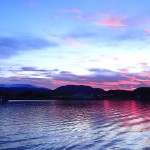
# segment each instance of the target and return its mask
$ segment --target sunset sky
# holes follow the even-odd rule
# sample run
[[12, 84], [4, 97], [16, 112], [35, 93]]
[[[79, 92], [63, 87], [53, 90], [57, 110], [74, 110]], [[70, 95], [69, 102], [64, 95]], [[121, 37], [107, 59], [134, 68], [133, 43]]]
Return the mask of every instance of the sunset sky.
[[150, 86], [150, 0], [67, 0], [1, 0], [0, 5], [0, 84], [27, 84], [36, 85], [53, 89], [63, 85], [73, 84], [78, 85], [88, 85], [93, 87], [102, 88], [106, 90], [113, 89], [127, 89], [131, 90], [143, 86]]

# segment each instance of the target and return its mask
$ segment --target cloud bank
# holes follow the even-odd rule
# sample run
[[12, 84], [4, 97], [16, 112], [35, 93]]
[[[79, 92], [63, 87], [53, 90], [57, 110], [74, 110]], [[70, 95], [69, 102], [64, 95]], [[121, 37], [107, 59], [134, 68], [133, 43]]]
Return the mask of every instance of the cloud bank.
[[[49, 70], [36, 68], [32, 67], [21, 67], [20, 69], [15, 71], [15, 75], [11, 77], [5, 78], [0, 78], [1, 83], [3, 83], [3, 81], [10, 83], [16, 83], [31, 84], [46, 87], [52, 89], [56, 88], [60, 86], [71, 84], [80, 85], [86, 85], [99, 88], [102, 88], [106, 90], [113, 89], [125, 89], [132, 90], [138, 87], [145, 86], [149, 86], [150, 82], [150, 71], [144, 71], [140, 73], [129, 73], [128, 70], [124, 69], [124, 68], [117, 72], [105, 69], [96, 68], [92, 68], [88, 70], [91, 73], [87, 75], [77, 75], [67, 71], [61, 71], [58, 69]], [[16, 72], [21, 72], [22, 74], [21, 76], [16, 74], [18, 73]], [[28, 75], [25, 73], [28, 72]], [[14, 74], [14, 69], [13, 72]]]

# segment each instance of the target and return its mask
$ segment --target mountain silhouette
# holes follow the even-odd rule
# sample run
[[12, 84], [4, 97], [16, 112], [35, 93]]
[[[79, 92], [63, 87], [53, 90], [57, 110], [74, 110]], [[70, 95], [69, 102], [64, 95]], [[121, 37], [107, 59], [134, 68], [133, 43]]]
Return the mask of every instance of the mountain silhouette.
[[0, 84], [0, 96], [4, 96], [6, 99], [23, 100], [33, 100], [56, 99], [65, 99], [63, 100], [77, 98], [78, 96], [78, 99], [85, 99], [83, 98], [92, 99], [121, 99], [119, 100], [128, 99], [137, 99], [143, 100], [150, 101], [150, 87], [140, 87], [132, 91], [126, 90], [114, 90], [104, 91], [103, 89], [99, 88], [93, 88], [89, 86], [79, 85], [68, 85], [59, 87], [53, 90], [37, 86], [30, 85], [26, 84]]

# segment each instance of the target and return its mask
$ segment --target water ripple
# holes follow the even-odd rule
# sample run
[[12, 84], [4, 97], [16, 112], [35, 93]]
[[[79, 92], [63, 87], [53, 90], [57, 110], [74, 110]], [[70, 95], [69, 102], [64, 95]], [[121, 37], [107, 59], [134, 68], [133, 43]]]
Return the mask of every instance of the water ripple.
[[150, 150], [150, 103], [142, 103], [138, 101], [113, 101], [105, 100], [103, 101], [86, 101], [82, 102], [78, 101], [43, 101], [45, 102], [37, 101], [39, 102], [34, 101], [30, 102], [26, 101], [22, 102], [11, 102], [6, 105], [0, 107], [0, 119], [1, 117], [0, 126], [0, 150], [12, 149], [27, 150], [64, 150], [62, 149], [71, 150], [112, 150]]

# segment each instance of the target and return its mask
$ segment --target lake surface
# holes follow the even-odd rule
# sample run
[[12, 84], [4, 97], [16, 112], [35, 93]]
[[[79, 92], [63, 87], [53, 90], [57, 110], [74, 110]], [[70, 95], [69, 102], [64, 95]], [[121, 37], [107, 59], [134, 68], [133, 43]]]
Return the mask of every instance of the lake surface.
[[150, 103], [142, 103], [138, 101], [130, 100], [132, 101], [111, 101], [107, 100], [99, 101], [70, 101], [57, 101], [54, 100], [50, 101], [11, 101], [6, 105], [0, 106], [0, 150], [59, 150], [127, 150], [150, 150]]

